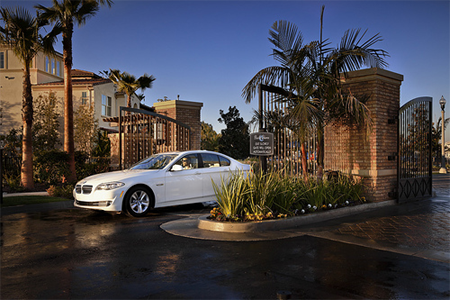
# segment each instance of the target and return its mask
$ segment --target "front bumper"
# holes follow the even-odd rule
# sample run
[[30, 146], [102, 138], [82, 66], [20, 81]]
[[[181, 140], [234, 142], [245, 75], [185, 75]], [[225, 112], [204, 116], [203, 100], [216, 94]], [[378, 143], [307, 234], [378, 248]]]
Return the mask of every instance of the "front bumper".
[[95, 190], [87, 192], [80, 189], [76, 187], [73, 192], [74, 200], [74, 206], [81, 208], [99, 210], [114, 212], [118, 212], [122, 211], [122, 207], [123, 197], [125, 193], [124, 189], [111, 190], [103, 191]]

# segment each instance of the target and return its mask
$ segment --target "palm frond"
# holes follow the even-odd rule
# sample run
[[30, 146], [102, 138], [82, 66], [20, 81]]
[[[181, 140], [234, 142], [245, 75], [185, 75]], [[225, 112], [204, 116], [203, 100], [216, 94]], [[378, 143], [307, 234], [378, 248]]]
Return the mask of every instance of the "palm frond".
[[277, 85], [283, 87], [287, 87], [290, 80], [291, 72], [288, 68], [280, 66], [273, 66], [262, 69], [247, 83], [247, 85], [243, 88], [242, 95], [246, 103], [250, 103], [257, 93], [258, 87], [260, 84], [269, 85]]

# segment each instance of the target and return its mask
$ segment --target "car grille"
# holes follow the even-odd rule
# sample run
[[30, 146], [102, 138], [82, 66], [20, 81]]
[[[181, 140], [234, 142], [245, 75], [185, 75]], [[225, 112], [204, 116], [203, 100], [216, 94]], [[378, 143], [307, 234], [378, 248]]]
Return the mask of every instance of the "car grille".
[[91, 185], [76, 185], [75, 190], [77, 194], [90, 194], [92, 192], [93, 186]]

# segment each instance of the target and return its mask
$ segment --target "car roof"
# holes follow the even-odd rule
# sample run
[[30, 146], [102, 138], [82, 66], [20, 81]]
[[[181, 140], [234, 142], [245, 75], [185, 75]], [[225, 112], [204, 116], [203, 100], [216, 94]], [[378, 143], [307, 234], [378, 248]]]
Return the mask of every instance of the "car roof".
[[218, 152], [207, 150], [187, 150], [185, 151], [174, 151], [158, 153], [159, 154], [181, 154], [196, 153], [200, 152], [207, 153], [211, 153], [224, 155], [226, 155]]

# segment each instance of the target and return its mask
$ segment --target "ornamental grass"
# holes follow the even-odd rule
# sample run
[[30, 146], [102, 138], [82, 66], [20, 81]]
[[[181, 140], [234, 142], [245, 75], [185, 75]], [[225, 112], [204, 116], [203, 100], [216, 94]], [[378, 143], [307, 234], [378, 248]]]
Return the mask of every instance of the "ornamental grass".
[[247, 174], [241, 171], [233, 173], [228, 178], [222, 178], [220, 183], [212, 182], [217, 199], [218, 207], [211, 210], [209, 218], [220, 221], [235, 221], [239, 222], [252, 221], [259, 221], [268, 219], [281, 218], [323, 210], [333, 209], [344, 206], [365, 202], [363, 195], [364, 191], [362, 181], [356, 178], [340, 174], [337, 178], [327, 179], [320, 181], [311, 178], [305, 181], [299, 177], [290, 176], [282, 170], [265, 173], [261, 172], [251, 172]]

